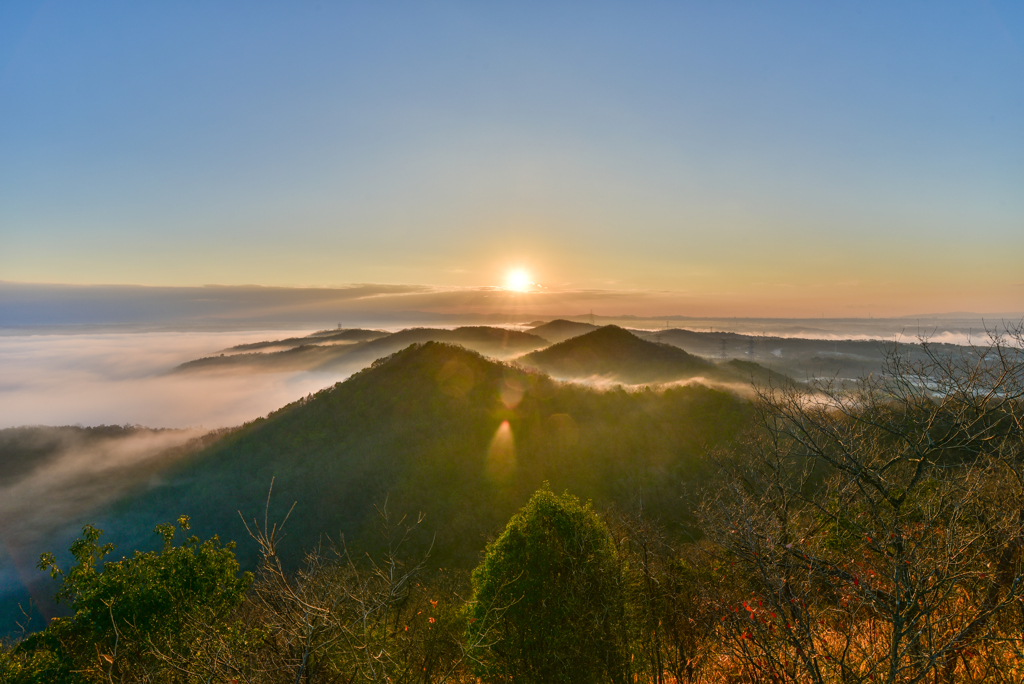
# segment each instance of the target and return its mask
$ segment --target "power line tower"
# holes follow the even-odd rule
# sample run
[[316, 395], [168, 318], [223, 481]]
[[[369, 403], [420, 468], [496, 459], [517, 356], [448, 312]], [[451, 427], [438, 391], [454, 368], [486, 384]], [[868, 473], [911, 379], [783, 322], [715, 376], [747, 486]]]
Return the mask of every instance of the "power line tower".
[[670, 322], [666, 321], [662, 329], [656, 332], [655, 337], [656, 341], [660, 343], [663, 342], [664, 334], [666, 330], [667, 330]]

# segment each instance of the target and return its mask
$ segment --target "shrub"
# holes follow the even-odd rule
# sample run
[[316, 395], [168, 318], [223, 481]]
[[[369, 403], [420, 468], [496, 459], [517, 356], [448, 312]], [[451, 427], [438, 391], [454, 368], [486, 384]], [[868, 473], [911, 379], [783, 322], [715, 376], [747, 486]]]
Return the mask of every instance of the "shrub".
[[570, 495], [541, 490], [510, 521], [498, 539], [488, 546], [483, 562], [473, 573], [474, 597], [468, 607], [467, 646], [481, 676], [506, 681], [553, 684], [564, 682], [626, 682], [628, 663], [625, 653], [623, 592], [618, 558], [605, 525], [591, 508]]
[[[98, 544], [102, 531], [88, 524], [83, 530], [83, 536], [70, 547], [76, 563], [65, 572], [58, 567], [52, 554], [43, 554], [38, 566], [62, 582], [55, 598], [72, 609], [72, 616], [54, 619], [46, 629], [26, 639], [17, 649], [24, 671], [21, 681], [34, 681], [28, 670], [43, 672], [35, 679], [57, 681], [86, 681], [140, 678], [173, 660], [179, 673], [214, 665], [209, 651], [212, 643], [237, 642], [241, 637], [226, 618], [241, 603], [253, 577], [248, 572], [239, 576], [232, 543], [221, 547], [218, 537], [202, 542], [194, 535], [175, 547], [176, 527], [172, 524], [159, 525], [155, 531], [164, 539], [161, 552], [137, 552], [131, 557], [97, 566], [113, 549], [113, 544]], [[189, 519], [185, 515], [177, 520], [181, 531], [189, 530]]]

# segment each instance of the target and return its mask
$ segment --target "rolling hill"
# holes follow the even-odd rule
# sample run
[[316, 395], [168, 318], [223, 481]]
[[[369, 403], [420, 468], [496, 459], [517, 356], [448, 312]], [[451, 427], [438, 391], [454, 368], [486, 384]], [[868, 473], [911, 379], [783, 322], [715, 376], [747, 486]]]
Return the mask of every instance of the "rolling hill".
[[537, 325], [530, 330], [532, 334], [540, 336], [549, 341], [556, 344], [571, 338], [588, 333], [597, 329], [595, 325], [561, 319], [556, 319], [549, 322]]
[[732, 440], [750, 416], [750, 404], [731, 394], [701, 386], [671, 388], [662, 392], [600, 391], [568, 384], [493, 361], [458, 346], [429, 342], [412, 346], [307, 399], [289, 405], [224, 437], [154, 487], [107, 510], [97, 521], [121, 547], [136, 548], [151, 542], [153, 524], [190, 514], [197, 534], [240, 540], [240, 559], [250, 565], [255, 556], [238, 515], [261, 518], [270, 482], [275, 481], [270, 519], [279, 519], [294, 501], [298, 502], [288, 526], [291, 561], [326, 535], [373, 546], [377, 521], [375, 507], [387, 503], [397, 516], [425, 513], [424, 531], [437, 536], [434, 557], [439, 563], [472, 567], [485, 542], [544, 481], [600, 503], [627, 507], [641, 500], [646, 510], [671, 524], [684, 524], [693, 505], [681, 498], [683, 483], [704, 477], [706, 449]]
[[[924, 361], [923, 350], [909, 331], [902, 341], [874, 339], [832, 339], [747, 335], [730, 332], [704, 332], [682, 329], [664, 329], [653, 331], [636, 331], [637, 335], [645, 339], [672, 345], [706, 358], [734, 359], [722, 365], [742, 366], [747, 362], [754, 362], [763, 371], [766, 366], [781, 377], [802, 378], [833, 378], [847, 382], [883, 371], [887, 355], [895, 351], [901, 355]], [[946, 354], [958, 354], [958, 347], [949, 343], [931, 342], [931, 349]]]
[[678, 347], [644, 340], [624, 329], [609, 325], [524, 356], [517, 360], [523, 366], [540, 370], [557, 378], [570, 379], [602, 378], [630, 384], [666, 382], [708, 374], [720, 376], [722, 372], [715, 364], [690, 354]]
[[[363, 341], [345, 343], [341, 338], [326, 333], [280, 341], [254, 343], [231, 348], [241, 353], [231, 353], [197, 359], [181, 364], [173, 369], [171, 373], [194, 372], [266, 372], [333, 371], [354, 372], [411, 344], [434, 341], [460, 345], [472, 350], [500, 359], [509, 358], [547, 346], [548, 341], [533, 334], [487, 326], [467, 326], [454, 329], [412, 328], [391, 334], [360, 330], [342, 331], [337, 335], [347, 334], [350, 338], [364, 336]], [[303, 344], [279, 351], [262, 352], [245, 350], [271, 349], [294, 340], [304, 340]]]
[[348, 344], [376, 339], [388, 335], [387, 331], [360, 329], [356, 328], [318, 331], [303, 337], [297, 337], [237, 345], [224, 351], [229, 352], [249, 352], [275, 348], [284, 349], [313, 344]]
[[205, 372], [220, 373], [241, 372], [256, 373], [291, 372], [314, 370], [344, 357], [360, 343], [346, 345], [336, 344], [326, 345], [306, 344], [280, 351], [262, 352], [248, 352], [205, 357], [183, 363], [172, 369], [169, 373], [201, 373]]
[[[466, 326], [453, 329], [416, 328], [406, 329], [384, 337], [363, 343], [351, 349], [341, 363], [348, 364], [355, 362], [367, 365], [377, 359], [390, 355], [412, 344], [420, 344], [428, 342], [440, 342], [462, 346], [470, 350], [498, 359], [506, 359], [548, 346], [549, 341], [534, 334], [501, 328], [486, 326]], [[330, 362], [323, 367], [330, 367]]]

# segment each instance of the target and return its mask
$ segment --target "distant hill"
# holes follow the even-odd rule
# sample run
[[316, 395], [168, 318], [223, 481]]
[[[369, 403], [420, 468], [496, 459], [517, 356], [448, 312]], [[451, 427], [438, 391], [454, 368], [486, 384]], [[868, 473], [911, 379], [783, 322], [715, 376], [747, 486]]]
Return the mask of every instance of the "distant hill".
[[290, 338], [279, 340], [258, 342], [234, 346], [224, 351], [231, 352], [240, 352], [255, 351], [273, 348], [288, 348], [314, 344], [320, 345], [324, 344], [353, 343], [376, 339], [389, 335], [387, 331], [358, 329], [319, 330], [307, 336]]
[[733, 395], [701, 386], [676, 387], [663, 392], [596, 391], [497, 363], [459, 347], [429, 342], [412, 346], [309, 398], [289, 405], [226, 436], [158, 486], [109, 510], [97, 523], [126, 549], [152, 542], [151, 528], [155, 523], [190, 513], [196, 533], [237, 540], [242, 561], [251, 564], [255, 557], [237, 513], [261, 519], [270, 481], [275, 479], [270, 517], [279, 519], [295, 500], [298, 504], [286, 529], [292, 561], [324, 535], [370, 546], [377, 539], [375, 506], [385, 502], [396, 515], [426, 513], [425, 532], [437, 535], [434, 557], [438, 563], [472, 567], [485, 543], [546, 479], [555, 490], [568, 489], [601, 505], [631, 506], [642, 500], [646, 511], [672, 525], [685, 524], [694, 505], [682, 498], [684, 483], [701, 479], [708, 468], [706, 450], [734, 439], [751, 415], [750, 404]]
[[755, 362], [738, 359], [732, 359], [718, 365], [720, 371], [724, 371], [723, 375], [732, 375], [735, 381], [751, 383], [757, 385], [779, 387], [800, 382], [785, 374], [763, 366]]
[[600, 377], [632, 384], [664, 382], [718, 372], [716, 365], [674, 346], [644, 340], [624, 329], [610, 325], [523, 356], [517, 361], [526, 367], [540, 370], [560, 378], [587, 378]]
[[179, 365], [169, 372], [174, 373], [219, 372], [291, 372], [311, 370], [321, 367], [347, 355], [360, 344], [343, 345], [339, 344], [323, 345], [305, 344], [281, 351], [225, 354], [192, 360]]
[[464, 326], [453, 330], [425, 328], [410, 328], [360, 345], [352, 349], [342, 362], [347, 364], [357, 360], [367, 364], [375, 360], [394, 353], [414, 343], [441, 342], [460, 345], [466, 348], [497, 359], [505, 359], [548, 346], [549, 341], [535, 334], [500, 328], [485, 326]]
[[534, 326], [531, 331], [534, 334], [542, 337], [556, 344], [577, 336], [596, 330], [598, 326], [590, 324], [571, 321], [563, 319], [557, 319], [552, 321]]
[[[895, 341], [820, 339], [739, 334], [731, 332], [701, 332], [683, 329], [668, 329], [653, 331], [636, 331], [637, 335], [646, 339], [676, 346], [691, 353], [718, 360], [731, 359], [759, 364], [763, 371], [766, 366], [774, 371], [794, 378], [823, 377], [849, 380], [882, 372], [886, 354], [894, 350]], [[910, 335], [898, 344], [899, 354], [924, 360], [923, 350]], [[954, 345], [935, 342], [930, 345], [931, 349], [945, 354], [957, 354], [959, 348]]]
[[[308, 370], [339, 370], [353, 372], [414, 343], [433, 341], [456, 344], [498, 359], [510, 358], [547, 346], [550, 342], [534, 334], [487, 326], [467, 326], [454, 329], [412, 328], [390, 334], [373, 331], [341, 331], [368, 337], [365, 341], [348, 344], [337, 344], [338, 338], [317, 333], [303, 339], [305, 344], [281, 351], [224, 354], [189, 361], [174, 368], [171, 372], [215, 372], [219, 371], [266, 372], [290, 372]], [[263, 342], [232, 348], [240, 351], [243, 347], [259, 349], [259, 345], [277, 346], [277, 342]], [[324, 339], [332, 342], [323, 345]]]

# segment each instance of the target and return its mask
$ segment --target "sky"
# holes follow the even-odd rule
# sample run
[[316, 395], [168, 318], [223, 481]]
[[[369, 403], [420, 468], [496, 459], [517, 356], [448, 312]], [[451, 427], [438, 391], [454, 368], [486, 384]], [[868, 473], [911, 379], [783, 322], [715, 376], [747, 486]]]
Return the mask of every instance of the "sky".
[[486, 310], [514, 268], [527, 271], [531, 291], [511, 296], [524, 312], [555, 302], [569, 313], [726, 316], [896, 316], [945, 312], [1024, 313], [1024, 4], [1009, 2], [712, 3], [226, 2], [25, 2], [0, 4], [0, 283], [7, 306], [31, 306], [11, 293], [36, 284], [144, 286], [141, 292], [212, 285], [352, 289], [419, 295], [420, 309]]

